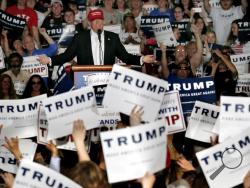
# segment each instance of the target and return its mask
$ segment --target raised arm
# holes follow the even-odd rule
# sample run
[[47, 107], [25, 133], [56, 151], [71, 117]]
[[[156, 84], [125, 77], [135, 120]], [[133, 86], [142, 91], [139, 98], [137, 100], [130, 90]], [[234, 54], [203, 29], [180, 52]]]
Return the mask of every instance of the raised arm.
[[168, 62], [166, 52], [166, 46], [161, 43], [160, 46], [161, 51], [162, 53], [161, 58], [162, 74], [164, 79], [167, 79], [170, 73], [169, 70], [168, 66]]
[[90, 161], [90, 158], [87, 152], [84, 142], [86, 134], [86, 130], [84, 126], [84, 124], [82, 120], [76, 120], [78, 121], [74, 121], [73, 126], [73, 130], [72, 134], [76, 148], [78, 156], [78, 158], [79, 162], [84, 161]]
[[46, 29], [44, 28], [39, 28], [39, 32], [44, 38], [48, 43], [49, 44], [54, 44], [55, 43], [53, 39], [48, 35]]
[[198, 29], [196, 25], [193, 24], [191, 25], [192, 31], [194, 34], [196, 40], [196, 44], [197, 50], [191, 58], [190, 61], [192, 68], [197, 68], [202, 62], [202, 57], [203, 47], [202, 43], [201, 36], [199, 33]]
[[241, 5], [242, 11], [245, 15], [248, 5], [248, 1], [246, 0], [241, 0]]
[[3, 146], [9, 150], [14, 156], [17, 161], [20, 161], [23, 157], [19, 147], [19, 141], [18, 137], [7, 139], [9, 138], [5, 137], [5, 144]]
[[209, 15], [211, 11], [211, 5], [209, 4], [209, 0], [204, 0], [204, 7], [205, 9], [208, 13]]

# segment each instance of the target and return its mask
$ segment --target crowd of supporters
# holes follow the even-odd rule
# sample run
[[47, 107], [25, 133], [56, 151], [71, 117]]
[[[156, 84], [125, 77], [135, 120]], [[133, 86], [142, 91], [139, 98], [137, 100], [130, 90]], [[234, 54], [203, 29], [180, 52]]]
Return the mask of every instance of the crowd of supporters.
[[[0, 71], [0, 100], [23, 99], [44, 94], [50, 97], [53, 91], [53, 79], [52, 72], [58, 70], [54, 67], [50, 67], [50, 77], [46, 80], [39, 75], [33, 75], [21, 69], [24, 57], [46, 54], [49, 58], [59, 53], [64, 49], [58, 44], [59, 38], [51, 36], [47, 31], [51, 28], [64, 27], [68, 25], [74, 26], [75, 32], [83, 32], [89, 28], [87, 17], [89, 10], [100, 8], [104, 14], [104, 22], [105, 26], [121, 24], [120, 40], [124, 44], [140, 45], [141, 55], [153, 54], [158, 47], [161, 53], [158, 63], [145, 65], [141, 70], [145, 73], [166, 80], [172, 83], [177, 79], [196, 78], [210, 76], [214, 77], [217, 105], [221, 95], [236, 96], [247, 96], [246, 93], [236, 93], [235, 90], [239, 73], [236, 67], [230, 60], [230, 55], [250, 53], [250, 46], [249, 39], [242, 40], [239, 35], [238, 21], [242, 20], [249, 21], [248, 0], [235, 1], [231, 0], [220, 0], [220, 8], [211, 6], [208, 0], [201, 1], [183, 0], [150, 0], [146, 1], [138, 0], [87, 0], [83, 5], [76, 0], [20, 0], [14, 1], [0, 0], [2, 10], [12, 15], [24, 18], [27, 24], [22, 33], [14, 34], [0, 26], [1, 36], [0, 57], [4, 62], [4, 66]], [[53, 143], [43, 146], [39, 144], [34, 161], [45, 165], [69, 177], [84, 188], [127, 187], [141, 187], [145, 188], [176, 187], [209, 187], [195, 156], [195, 152], [200, 148], [204, 149], [216, 144], [216, 140], [211, 140], [211, 144], [205, 144], [185, 138], [183, 132], [168, 136], [168, 148], [166, 169], [154, 174], [147, 173], [142, 179], [109, 185], [107, 180], [106, 169], [100, 142], [92, 143], [90, 151], [85, 148], [84, 141], [86, 133], [83, 121], [75, 120], [72, 134], [77, 151], [58, 150]], [[168, 16], [170, 23], [183, 22], [188, 23], [184, 36], [177, 27], [171, 27], [177, 42], [176, 46], [157, 45], [156, 39], [146, 36], [141, 29], [141, 16]], [[17, 160], [21, 160], [22, 156], [18, 144], [18, 138], [6, 138], [4, 146], [11, 151]], [[132, 111], [128, 122], [120, 121], [116, 127], [117, 129], [140, 124], [140, 112]], [[4, 187], [12, 187], [13, 175], [2, 172], [1, 176], [4, 181]], [[243, 185], [238, 186], [250, 187], [250, 175], [247, 174]], [[69, 62], [62, 62], [62, 64], [77, 64], [76, 59]], [[200, 6], [199, 11], [195, 10]]]

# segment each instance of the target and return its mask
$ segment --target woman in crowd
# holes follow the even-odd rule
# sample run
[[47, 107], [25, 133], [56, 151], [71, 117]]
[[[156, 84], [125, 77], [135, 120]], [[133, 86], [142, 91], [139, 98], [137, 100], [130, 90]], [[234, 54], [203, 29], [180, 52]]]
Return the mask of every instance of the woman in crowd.
[[173, 22], [175, 20], [173, 11], [171, 11], [173, 10], [169, 8], [169, 4], [168, 0], [159, 0], [157, 1], [158, 7], [158, 8], [150, 12], [150, 16], [166, 16], [168, 17], [170, 22]]
[[141, 39], [138, 34], [139, 30], [136, 25], [136, 22], [132, 13], [129, 13], [124, 16], [123, 23], [124, 27], [120, 34], [120, 39], [122, 43], [127, 44], [140, 44], [141, 40]]
[[14, 88], [14, 86], [12, 80], [10, 76], [6, 74], [2, 74], [1, 76], [0, 74], [0, 99], [17, 99], [16, 92]]
[[131, 13], [132, 13], [136, 21], [138, 27], [140, 27], [141, 23], [141, 16], [143, 15], [142, 8], [142, 0], [130, 0]]
[[115, 7], [118, 12], [122, 15], [122, 17], [129, 12], [131, 11], [127, 8], [127, 2], [124, 0], [115, 0]]
[[178, 5], [176, 6], [175, 6], [174, 10], [174, 14], [175, 20], [176, 22], [180, 22], [189, 21], [189, 19], [188, 18], [184, 18], [184, 10], [182, 6]]
[[122, 22], [122, 14], [121, 14], [115, 9], [113, 9], [113, 0], [104, 0], [104, 7], [102, 8], [104, 16], [104, 25], [108, 25], [119, 24]]
[[235, 54], [248, 53], [250, 52], [250, 44], [249, 42], [241, 41], [243, 39], [239, 39], [239, 30], [237, 22], [240, 20], [234, 20], [231, 25], [231, 30], [228, 37], [226, 45], [231, 47]]
[[180, 2], [180, 6], [183, 8], [184, 12], [184, 16], [182, 17], [186, 18], [190, 18], [191, 14], [191, 10], [193, 7], [193, 1], [191, 0], [181, 0]]
[[45, 83], [43, 79], [40, 75], [32, 75], [28, 81], [22, 97], [23, 98], [27, 98], [36, 96], [44, 94], [47, 94], [47, 96], [51, 96], [51, 93], [48, 88], [47, 88]]

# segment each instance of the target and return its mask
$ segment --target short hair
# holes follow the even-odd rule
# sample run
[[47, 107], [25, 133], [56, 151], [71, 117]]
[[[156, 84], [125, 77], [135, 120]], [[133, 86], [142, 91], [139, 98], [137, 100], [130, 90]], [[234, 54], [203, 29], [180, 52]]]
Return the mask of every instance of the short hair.
[[18, 58], [19, 60], [19, 62], [23, 63], [23, 58], [19, 53], [15, 52], [11, 54], [10, 54], [8, 58], [8, 62], [10, 65], [11, 60], [14, 58]]

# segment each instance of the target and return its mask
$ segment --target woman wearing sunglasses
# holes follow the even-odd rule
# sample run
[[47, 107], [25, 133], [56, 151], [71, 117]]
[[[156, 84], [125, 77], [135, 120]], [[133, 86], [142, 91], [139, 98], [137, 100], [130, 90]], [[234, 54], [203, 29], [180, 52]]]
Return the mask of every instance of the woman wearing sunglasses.
[[28, 81], [26, 87], [24, 91], [22, 99], [23, 98], [27, 98], [36, 96], [44, 94], [47, 94], [47, 96], [51, 96], [51, 93], [47, 87], [43, 79], [40, 75], [32, 75]]

